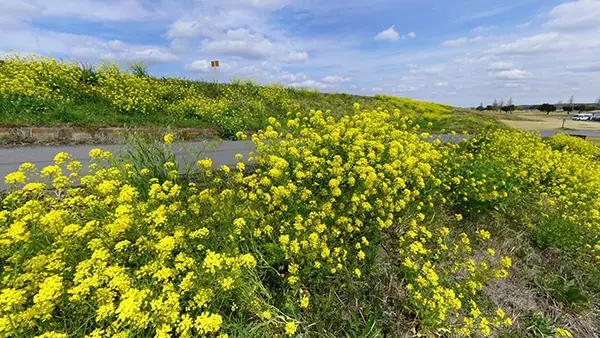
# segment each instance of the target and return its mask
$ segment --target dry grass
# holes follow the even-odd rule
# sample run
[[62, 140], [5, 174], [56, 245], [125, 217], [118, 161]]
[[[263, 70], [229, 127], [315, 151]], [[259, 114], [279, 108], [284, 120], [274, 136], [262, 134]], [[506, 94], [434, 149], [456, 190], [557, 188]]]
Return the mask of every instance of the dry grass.
[[492, 218], [479, 221], [477, 225], [471, 224], [466, 227], [482, 227], [490, 230], [494, 235], [487, 244], [496, 251], [498, 255], [511, 257], [513, 262], [509, 276], [504, 279], [494, 280], [484, 287], [485, 296], [495, 305], [502, 308], [514, 323], [509, 330], [499, 333], [498, 337], [530, 337], [532, 328], [531, 317], [536, 313], [542, 314], [549, 321], [550, 325], [567, 329], [576, 337], [599, 338], [600, 332], [596, 330], [600, 325], [600, 312], [599, 299], [591, 299], [589, 303], [583, 303], [576, 306], [569, 306], [558, 301], [547, 287], [548, 272], [559, 272], [562, 268], [559, 257], [560, 253], [555, 249], [542, 250], [532, 244], [532, 240], [527, 232], [519, 229], [515, 222], [500, 218]]

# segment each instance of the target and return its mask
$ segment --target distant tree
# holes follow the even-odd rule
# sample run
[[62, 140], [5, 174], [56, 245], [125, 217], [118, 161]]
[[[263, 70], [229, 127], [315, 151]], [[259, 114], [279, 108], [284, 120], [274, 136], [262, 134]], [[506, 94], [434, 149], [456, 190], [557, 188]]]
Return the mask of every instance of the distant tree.
[[574, 110], [574, 111], [581, 112], [585, 110], [586, 108], [587, 107], [583, 104], [577, 104], [573, 106]]
[[520, 111], [525, 109], [521, 106], [515, 106], [515, 110], [519, 110]]
[[547, 112], [547, 116], [550, 112], [553, 112], [557, 110], [556, 106], [548, 103], [544, 103], [544, 104], [537, 106], [537, 109], [543, 112]]
[[504, 101], [502, 98], [499, 103], [500, 108], [501, 107], [504, 107]]
[[507, 106], [509, 106], [513, 105], [513, 101], [512, 97], [510, 97], [507, 103]]
[[596, 105], [589, 105], [585, 106], [585, 111], [590, 111], [599, 110], [600, 108], [600, 106]]
[[481, 104], [475, 109], [479, 111], [480, 111], [484, 110], [483, 103], [479, 103]]
[[574, 97], [572, 94], [568, 101], [568, 103], [571, 107], [572, 105], [573, 107]]
[[600, 106], [600, 96], [599, 96], [596, 101], [595, 103]]
[[497, 109], [492, 105], [487, 105], [485, 109], [486, 110], [491, 111]]
[[511, 104], [512, 105], [507, 105], [503, 107], [502, 106], [502, 111], [509, 113], [513, 114], [512, 113], [515, 109], [516, 111], [516, 109], [515, 105]]
[[494, 97], [494, 100], [492, 104], [492, 106], [494, 109], [495, 110], [498, 106], [498, 102]]
[[573, 110], [573, 106], [571, 105], [565, 105], [564, 107], [563, 105], [563, 110], [567, 112], [569, 115]]

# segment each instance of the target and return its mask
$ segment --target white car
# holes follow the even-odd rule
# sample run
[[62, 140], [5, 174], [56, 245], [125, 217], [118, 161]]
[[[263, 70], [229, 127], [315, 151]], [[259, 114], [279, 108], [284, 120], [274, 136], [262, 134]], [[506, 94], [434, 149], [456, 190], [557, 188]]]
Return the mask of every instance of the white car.
[[593, 115], [594, 114], [585, 113], [581, 113], [583, 114], [576, 114], [571, 117], [572, 120], [587, 121], [592, 119]]

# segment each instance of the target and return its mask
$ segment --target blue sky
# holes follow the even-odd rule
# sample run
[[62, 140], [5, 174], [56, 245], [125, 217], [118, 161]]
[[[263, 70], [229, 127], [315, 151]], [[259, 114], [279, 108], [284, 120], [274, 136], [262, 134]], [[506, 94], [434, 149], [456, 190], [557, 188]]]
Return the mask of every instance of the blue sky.
[[221, 63], [220, 78], [225, 81], [234, 78], [252, 78], [261, 83], [279, 83], [293, 87], [315, 88], [325, 92], [347, 92], [364, 95], [387, 94], [463, 106], [473, 106], [511, 97], [516, 104], [566, 101], [573, 94], [579, 102], [593, 102], [600, 96], [600, 0], [561, 1], [557, 0], [513, 0], [509, 1], [475, 0], [436, 1], [432, 0], [342, 0], [221, 0], [217, 1], [195, 0], [109, 0], [0, 0], [0, 52], [40, 53], [77, 61], [96, 62], [103, 58], [125, 64], [135, 60], [146, 61], [155, 76], [176, 75], [188, 78], [214, 80], [209, 61], [217, 58]]

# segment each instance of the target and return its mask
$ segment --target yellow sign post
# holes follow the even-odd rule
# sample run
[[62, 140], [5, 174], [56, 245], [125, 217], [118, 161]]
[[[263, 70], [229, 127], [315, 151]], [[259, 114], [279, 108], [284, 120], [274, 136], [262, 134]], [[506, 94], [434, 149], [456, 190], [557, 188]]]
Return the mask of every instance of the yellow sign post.
[[213, 60], [215, 61], [211, 61], [211, 67], [213, 67], [215, 69], [216, 83], [218, 83], [218, 70], [217, 70], [219, 66], [219, 61], [217, 60]]

